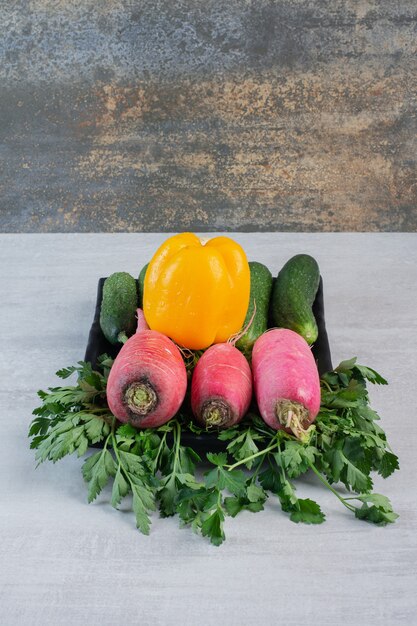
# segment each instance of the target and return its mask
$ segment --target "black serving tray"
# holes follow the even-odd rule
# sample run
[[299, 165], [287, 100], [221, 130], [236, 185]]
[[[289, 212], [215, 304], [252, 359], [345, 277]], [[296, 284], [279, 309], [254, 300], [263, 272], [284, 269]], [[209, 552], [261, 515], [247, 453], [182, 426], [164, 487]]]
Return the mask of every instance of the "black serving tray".
[[[100, 326], [100, 315], [103, 286], [105, 278], [100, 278], [98, 282], [96, 305], [94, 319], [89, 334], [84, 360], [91, 363], [93, 369], [97, 369], [98, 357], [105, 353], [114, 358], [116, 357], [121, 348], [121, 345], [112, 345], [105, 337]], [[323, 282], [321, 276], [319, 286], [313, 306], [313, 312], [315, 316], [318, 327], [318, 338], [312, 349], [320, 375], [333, 369], [331, 359], [330, 348], [325, 324], [323, 294]], [[182, 433], [182, 441], [183, 445], [190, 446], [198, 452], [212, 451], [213, 452], [224, 450], [228, 442], [219, 441], [215, 433], [205, 433], [198, 435], [194, 433], [186, 431]]]

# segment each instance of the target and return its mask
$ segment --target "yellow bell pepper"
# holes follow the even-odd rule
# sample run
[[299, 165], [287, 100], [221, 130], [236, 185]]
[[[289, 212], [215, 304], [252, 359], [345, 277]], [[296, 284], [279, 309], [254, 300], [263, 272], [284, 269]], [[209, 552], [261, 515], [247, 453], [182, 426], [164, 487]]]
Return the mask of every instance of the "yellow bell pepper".
[[145, 318], [150, 328], [162, 332], [180, 345], [194, 350], [206, 348], [214, 343], [223, 342], [241, 329], [248, 308], [250, 291], [250, 271], [245, 253], [241, 246], [228, 237], [215, 237], [204, 244], [194, 233], [182, 233], [168, 238], [155, 253], [149, 264], [144, 281], [143, 307]]

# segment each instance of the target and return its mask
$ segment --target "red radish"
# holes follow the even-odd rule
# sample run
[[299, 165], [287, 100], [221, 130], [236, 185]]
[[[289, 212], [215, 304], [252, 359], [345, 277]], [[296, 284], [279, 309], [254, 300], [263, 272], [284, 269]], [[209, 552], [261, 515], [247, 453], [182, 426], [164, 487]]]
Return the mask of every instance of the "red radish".
[[284, 429], [302, 440], [307, 440], [309, 436], [307, 433], [309, 425], [316, 419], [320, 406], [320, 382], [317, 367], [311, 349], [303, 337], [291, 330], [281, 328], [268, 331], [259, 337], [255, 343], [252, 354], [252, 367], [255, 393], [260, 413], [265, 422], [275, 430]]
[[187, 385], [187, 378], [186, 369], [180, 353], [176, 346], [169, 338], [157, 331], [151, 330], [142, 330], [129, 338], [121, 349], [114, 362], [109, 375], [107, 386], [107, 398], [110, 410], [121, 422], [129, 422], [134, 426], [142, 428], [157, 427], [167, 422], [179, 409], [185, 396]]
[[199, 359], [192, 375], [191, 392], [191, 403], [193, 412], [198, 422], [208, 427], [228, 428], [239, 422], [248, 410], [252, 394], [252, 380], [250, 368], [246, 359], [239, 350], [230, 343], [219, 343], [208, 348]]
[[146, 321], [143, 310], [139, 308], [138, 307], [136, 315], [137, 319], [137, 326], [136, 333], [141, 331], [144, 330], [149, 330], [149, 327]]

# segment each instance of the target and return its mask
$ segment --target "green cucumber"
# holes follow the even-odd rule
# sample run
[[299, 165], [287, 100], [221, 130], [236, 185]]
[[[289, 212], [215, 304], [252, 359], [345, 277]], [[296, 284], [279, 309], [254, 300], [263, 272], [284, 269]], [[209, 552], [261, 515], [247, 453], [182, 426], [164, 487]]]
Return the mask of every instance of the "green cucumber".
[[143, 300], [144, 286], [145, 276], [149, 263], [147, 263], [142, 269], [139, 274], [138, 281], [139, 306], [139, 308], [143, 308]]
[[319, 266], [314, 258], [306, 254], [298, 254], [287, 261], [277, 276], [272, 293], [271, 306], [272, 322], [274, 326], [288, 328], [298, 333], [311, 345], [317, 340], [318, 332], [317, 324], [312, 310], [312, 306], [319, 286], [320, 274]]
[[[250, 358], [253, 346], [258, 337], [267, 330], [269, 305], [272, 286], [272, 275], [269, 269], [264, 265], [258, 262], [249, 262], [250, 274], [250, 296], [249, 305], [243, 327], [244, 328], [248, 325], [253, 315], [253, 319], [248, 329], [239, 339], [235, 346], [242, 351], [248, 359]], [[254, 315], [255, 306], [256, 302], [256, 311]]]
[[130, 335], [135, 333], [137, 321], [136, 318], [136, 311], [138, 307], [138, 298], [136, 280], [129, 274], [125, 272], [116, 272], [106, 279], [103, 286], [103, 292], [100, 315], [100, 325], [103, 332], [108, 341], [113, 344], [124, 343]]

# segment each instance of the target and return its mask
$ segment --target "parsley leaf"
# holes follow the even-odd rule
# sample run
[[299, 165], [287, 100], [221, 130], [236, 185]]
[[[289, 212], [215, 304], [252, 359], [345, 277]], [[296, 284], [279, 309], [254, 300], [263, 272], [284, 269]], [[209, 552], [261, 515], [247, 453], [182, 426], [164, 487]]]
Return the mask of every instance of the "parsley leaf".
[[290, 440], [283, 443], [283, 451], [274, 454], [279, 466], [282, 464], [287, 473], [290, 478], [295, 478], [306, 472], [309, 468], [310, 464], [314, 462], [314, 458], [317, 453], [317, 449], [310, 445], [303, 445], [300, 441]]
[[[363, 457], [363, 450], [359, 448], [360, 452], [355, 461], [350, 459], [344, 451], [344, 447], [339, 444], [326, 452], [326, 459], [329, 464], [330, 474], [332, 481], [337, 482], [342, 481], [347, 488], [351, 488], [356, 491], [363, 492], [368, 492], [372, 487], [372, 480], [369, 475], [370, 468], [366, 466]], [[360, 464], [362, 460], [363, 465]]]
[[131, 484], [133, 496], [133, 508], [135, 515], [137, 528], [144, 534], [149, 534], [150, 526], [150, 522], [149, 511], [155, 510], [156, 508], [154, 497], [151, 491], [145, 485], [140, 482], [133, 481]]
[[[255, 460], [251, 457], [259, 451], [257, 443], [255, 443], [263, 440], [263, 436], [255, 431], [250, 425], [242, 432], [238, 429], [228, 429], [219, 434], [219, 439], [223, 440], [232, 439], [227, 447], [227, 451], [238, 461], [245, 459], [248, 459], [245, 464], [248, 469], [252, 468], [254, 461]], [[233, 433], [228, 432], [233, 430]]]
[[246, 480], [244, 473], [240, 470], [227, 470], [224, 466], [227, 461], [227, 456], [223, 453], [215, 455], [208, 453], [207, 458], [209, 461], [215, 463], [216, 467], [208, 472], [205, 473], [205, 485], [209, 488], [215, 486], [220, 491], [226, 489], [231, 493], [237, 496], [243, 496], [246, 490], [245, 486]]
[[111, 501], [111, 505], [115, 508], [118, 508], [123, 498], [129, 493], [130, 489], [129, 482], [125, 478], [122, 472], [121, 466], [119, 465], [116, 473], [113, 485]]
[[57, 376], [62, 379], [65, 379], [69, 377], [75, 372], [77, 371], [77, 367], [75, 366], [69, 366], [71, 367], [63, 368], [61, 369], [56, 372], [56, 376]]
[[325, 516], [317, 503], [309, 499], [299, 499], [297, 496], [293, 485], [284, 477], [281, 480], [279, 489], [276, 494], [280, 501], [282, 509], [290, 514], [290, 520], [296, 523], [317, 524], [321, 523], [325, 521]]
[[224, 505], [227, 512], [231, 517], [235, 517], [241, 510], [248, 510], [252, 512], [256, 512], [263, 510], [267, 495], [263, 488], [255, 483], [253, 479], [249, 479], [245, 495], [240, 497], [226, 497], [224, 501]]
[[49, 460], [55, 462], [67, 455], [76, 452], [80, 457], [87, 451], [89, 444], [101, 441], [110, 433], [110, 427], [104, 414], [97, 415], [81, 412], [77, 413], [65, 412], [49, 420], [39, 423], [39, 417], [32, 426], [33, 432], [41, 433], [32, 441], [32, 447], [36, 448], [35, 458], [40, 463]]
[[390, 452], [385, 452], [382, 456], [379, 463], [378, 472], [383, 478], [389, 477], [395, 470], [399, 469], [399, 462], [398, 457], [394, 454]]
[[207, 453], [206, 456], [209, 462], [219, 467], [226, 465], [227, 461], [227, 454], [225, 453]]
[[163, 517], [171, 516], [175, 514], [178, 501], [179, 492], [185, 487], [196, 489], [200, 488], [201, 484], [197, 482], [194, 476], [195, 465], [202, 459], [191, 449], [181, 445], [181, 425], [177, 420], [173, 425], [174, 443], [171, 449], [167, 444], [165, 439], [162, 441], [164, 448], [161, 454], [161, 462], [160, 467], [162, 475], [158, 492], [158, 496], [160, 504], [160, 512]]
[[372, 522], [379, 525], [385, 525], [393, 522], [398, 518], [398, 514], [393, 511], [392, 506], [388, 498], [379, 494], [358, 495], [356, 499], [357, 499], [363, 502], [362, 507], [355, 510], [355, 515], [360, 519]]
[[124, 497], [131, 491], [133, 496], [133, 510], [135, 514], [137, 528], [144, 534], [149, 534], [150, 528], [150, 511], [156, 510], [156, 505], [155, 501], [157, 482], [150, 472], [150, 466], [146, 457], [140, 457], [130, 452], [118, 448], [115, 435], [112, 432], [112, 438], [118, 465], [112, 493], [112, 504], [116, 509]]
[[319, 524], [325, 521], [325, 516], [316, 502], [309, 499], [297, 499], [297, 503], [291, 513], [290, 517], [291, 521], [297, 523], [302, 522], [308, 524]]
[[371, 368], [364, 366], [356, 364], [354, 369], [360, 372], [360, 374], [370, 382], [375, 384], [386, 385], [388, 384], [387, 380], [383, 378], [380, 374]]
[[334, 370], [334, 371], [338, 373], [342, 372], [350, 372], [355, 365], [357, 360], [357, 356], [352, 358], [341, 362]]
[[276, 469], [271, 464], [269, 467], [259, 474], [259, 481], [265, 491], [269, 491], [275, 494], [277, 494], [281, 487], [281, 480], [279, 475]]
[[201, 527], [201, 531], [203, 536], [208, 536], [212, 544], [218, 546], [225, 540], [225, 536], [223, 528], [223, 523], [225, 518], [224, 513], [221, 507], [217, 507], [202, 523]]
[[208, 489], [201, 487], [197, 490], [184, 487], [178, 492], [177, 503], [177, 512], [184, 526], [190, 524], [195, 533], [201, 530], [201, 525], [205, 518], [207, 513], [217, 506], [218, 500], [218, 493], [216, 489]]
[[105, 447], [103, 450], [89, 457], [84, 463], [82, 469], [83, 476], [88, 484], [88, 502], [91, 503], [99, 494], [105, 486], [110, 478], [116, 474], [116, 465], [110, 452]]

